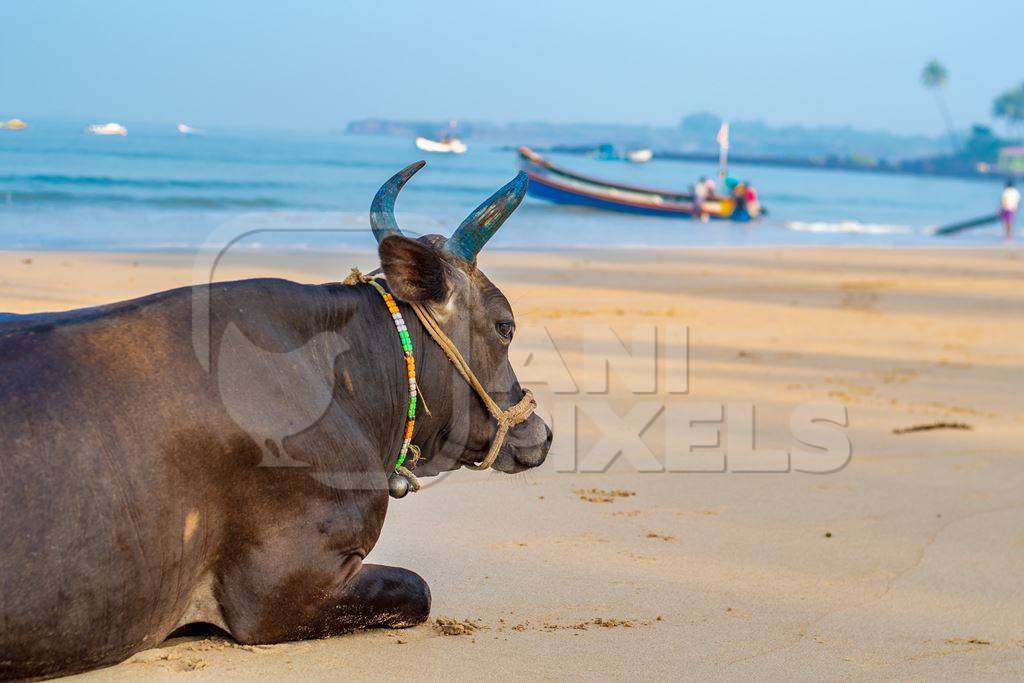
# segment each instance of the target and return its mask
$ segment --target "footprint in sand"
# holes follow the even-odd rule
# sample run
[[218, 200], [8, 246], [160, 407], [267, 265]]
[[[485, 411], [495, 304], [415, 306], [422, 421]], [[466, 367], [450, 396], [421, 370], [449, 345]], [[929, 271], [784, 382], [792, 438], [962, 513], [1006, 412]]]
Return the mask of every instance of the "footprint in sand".
[[577, 495], [582, 500], [592, 503], [612, 503], [617, 498], [623, 498], [635, 496], [635, 492], [621, 489], [607, 490], [594, 488], [586, 489], [573, 489], [573, 493]]
[[911, 381], [917, 377], [918, 373], [912, 369], [902, 368], [893, 368], [881, 374], [882, 381], [886, 384], [903, 384]]
[[874, 307], [880, 296], [877, 290], [891, 287], [893, 283], [885, 281], [848, 281], [840, 283], [839, 288], [843, 293], [839, 304], [842, 308], [866, 312], [876, 312]]

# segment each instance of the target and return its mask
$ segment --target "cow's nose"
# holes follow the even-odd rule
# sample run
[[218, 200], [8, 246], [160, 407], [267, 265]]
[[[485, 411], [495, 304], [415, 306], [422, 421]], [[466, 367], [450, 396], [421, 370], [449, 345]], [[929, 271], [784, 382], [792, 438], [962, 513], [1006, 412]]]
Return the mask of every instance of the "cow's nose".
[[514, 457], [517, 463], [525, 467], [532, 468], [541, 465], [545, 460], [553, 439], [553, 432], [546, 424], [544, 425], [546, 436], [544, 442], [534, 447], [517, 449]]

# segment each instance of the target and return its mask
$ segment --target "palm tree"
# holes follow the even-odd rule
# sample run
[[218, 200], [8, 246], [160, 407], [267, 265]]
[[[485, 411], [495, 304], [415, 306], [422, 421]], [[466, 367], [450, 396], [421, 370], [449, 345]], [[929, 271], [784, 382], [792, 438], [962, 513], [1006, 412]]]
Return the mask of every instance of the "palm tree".
[[1021, 85], [1002, 94], [993, 102], [993, 116], [1005, 120], [1008, 129], [1012, 131], [1019, 131], [1024, 122], [1024, 82]]
[[936, 59], [931, 59], [924, 67], [921, 74], [921, 81], [923, 85], [934, 93], [938, 107], [946, 125], [948, 135], [955, 155], [959, 152], [960, 146], [954, 130], [951, 117], [943, 95], [943, 89], [948, 82], [949, 78], [948, 70]]

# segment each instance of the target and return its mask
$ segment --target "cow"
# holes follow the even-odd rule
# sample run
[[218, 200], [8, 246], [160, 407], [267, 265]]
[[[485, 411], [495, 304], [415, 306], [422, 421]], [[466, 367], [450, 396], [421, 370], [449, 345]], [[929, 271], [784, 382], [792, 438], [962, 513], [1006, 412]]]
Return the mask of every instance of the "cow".
[[[410, 402], [408, 368], [393, 316], [378, 290], [365, 282], [310, 285], [278, 279], [253, 279], [181, 288], [109, 305], [72, 311], [0, 317], [0, 678], [50, 677], [111, 665], [161, 642], [184, 625], [202, 623], [216, 626], [244, 645], [327, 637], [372, 627], [403, 628], [428, 620], [431, 598], [426, 581], [408, 569], [365, 563], [381, 532]], [[379, 190], [370, 211], [383, 276], [378, 282], [395, 297], [414, 350], [417, 386], [427, 406], [417, 411], [408, 468], [419, 478], [481, 464], [497, 431], [495, 420], [411, 310], [417, 305], [429, 311], [500, 409], [525, 399], [507, 355], [516, 328], [509, 301], [476, 265], [476, 254], [523, 199], [527, 180], [522, 173], [470, 214], [451, 236], [409, 237], [399, 229], [394, 215], [395, 197], [422, 161], [398, 173]], [[553, 433], [536, 413], [510, 429], [492, 468], [512, 474], [539, 465], [546, 457]]]

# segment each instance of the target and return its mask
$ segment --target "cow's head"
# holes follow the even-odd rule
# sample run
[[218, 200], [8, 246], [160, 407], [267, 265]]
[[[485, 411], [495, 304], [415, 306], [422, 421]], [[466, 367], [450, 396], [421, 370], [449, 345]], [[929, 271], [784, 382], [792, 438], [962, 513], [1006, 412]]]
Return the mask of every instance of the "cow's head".
[[[371, 208], [371, 224], [379, 245], [380, 264], [395, 297], [426, 306], [465, 358], [493, 400], [504, 410], [520, 401], [524, 394], [509, 361], [508, 352], [515, 333], [515, 319], [507, 298], [476, 266], [476, 255], [523, 199], [528, 181], [523, 172], [473, 211], [448, 239], [436, 234], [413, 239], [402, 234], [394, 215], [395, 198], [404, 185], [425, 163], [419, 161], [396, 174], [378, 191]], [[429, 413], [422, 409], [418, 412], [415, 442], [422, 448], [422, 459], [415, 468], [416, 475], [429, 475], [482, 461], [498, 428], [483, 403], [440, 352], [435, 343], [424, 336], [433, 363], [416, 369]], [[535, 414], [513, 427], [492, 467], [511, 474], [543, 463], [551, 441], [551, 429]]]

